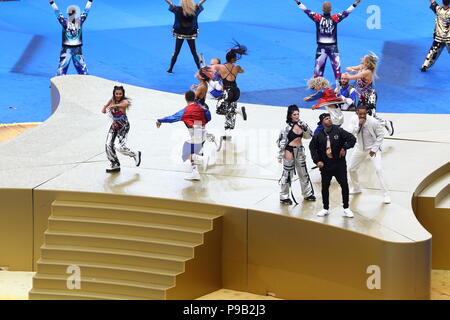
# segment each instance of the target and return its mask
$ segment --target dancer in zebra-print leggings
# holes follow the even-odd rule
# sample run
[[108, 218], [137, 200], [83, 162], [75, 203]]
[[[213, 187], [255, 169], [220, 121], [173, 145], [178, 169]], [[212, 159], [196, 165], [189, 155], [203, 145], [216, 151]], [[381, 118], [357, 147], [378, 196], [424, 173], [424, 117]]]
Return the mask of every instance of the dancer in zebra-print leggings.
[[102, 109], [103, 114], [109, 112], [113, 121], [109, 130], [106, 141], [106, 155], [111, 164], [110, 168], [105, 171], [111, 173], [120, 171], [120, 163], [116, 153], [115, 140], [118, 139], [119, 143], [117, 150], [121, 153], [130, 157], [134, 158], [136, 166], [139, 166], [141, 161], [141, 151], [133, 152], [127, 145], [127, 138], [130, 127], [126, 112], [130, 105], [130, 99], [125, 96], [125, 89], [121, 86], [115, 86], [113, 92], [113, 96]]

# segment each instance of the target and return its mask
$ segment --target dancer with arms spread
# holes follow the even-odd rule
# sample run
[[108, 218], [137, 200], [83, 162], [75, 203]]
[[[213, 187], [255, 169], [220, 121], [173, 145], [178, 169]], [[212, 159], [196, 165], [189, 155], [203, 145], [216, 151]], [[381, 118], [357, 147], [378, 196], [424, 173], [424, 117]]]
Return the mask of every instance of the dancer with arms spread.
[[316, 59], [314, 70], [314, 77], [323, 76], [327, 58], [330, 58], [331, 63], [336, 81], [336, 86], [339, 86], [339, 80], [341, 77], [341, 66], [338, 47], [337, 32], [338, 23], [344, 19], [354, 10], [361, 0], [356, 0], [349, 8], [338, 14], [331, 14], [332, 8], [332, 4], [326, 0], [322, 5], [323, 15], [310, 10], [302, 3], [298, 0], [295, 0], [300, 9], [305, 12], [306, 15], [316, 23], [316, 38], [317, 42]]
[[79, 74], [88, 74], [88, 70], [82, 52], [82, 47], [83, 43], [82, 38], [82, 28], [83, 24], [87, 18], [93, 0], [88, 0], [84, 10], [78, 18], [76, 12], [80, 9], [76, 6], [69, 6], [67, 10], [68, 18], [65, 18], [63, 14], [61, 13], [54, 0], [50, 0], [49, 2], [53, 9], [58, 20], [62, 27], [62, 46], [59, 64], [57, 70], [57, 76], [64, 75], [66, 74], [71, 60]]
[[207, 0], [200, 0], [196, 5], [193, 0], [181, 0], [181, 6], [177, 6], [169, 0], [164, 0], [170, 5], [169, 9], [174, 15], [173, 35], [176, 39], [175, 50], [172, 57], [170, 66], [167, 72], [169, 73], [173, 73], [173, 68], [176, 62], [184, 41], [185, 40], [187, 41], [198, 70], [201, 69], [200, 60], [197, 54], [195, 40], [198, 35], [198, 22], [197, 20], [199, 15], [203, 10], [203, 3]]

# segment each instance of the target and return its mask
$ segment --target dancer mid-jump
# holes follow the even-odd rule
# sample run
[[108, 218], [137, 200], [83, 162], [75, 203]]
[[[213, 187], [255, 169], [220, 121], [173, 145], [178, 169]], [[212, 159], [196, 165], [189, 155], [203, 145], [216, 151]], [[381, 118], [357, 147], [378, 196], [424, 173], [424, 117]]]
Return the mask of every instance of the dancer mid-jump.
[[322, 4], [323, 15], [314, 12], [306, 8], [306, 6], [298, 0], [295, 0], [301, 10], [303, 10], [316, 24], [316, 37], [318, 45], [316, 53], [316, 60], [314, 70], [314, 76], [316, 77], [323, 76], [327, 57], [330, 58], [337, 85], [339, 85], [339, 80], [341, 77], [341, 69], [338, 46], [337, 43], [337, 24], [340, 22], [350, 14], [361, 0], [355, 0], [354, 4], [350, 6], [347, 10], [337, 14], [331, 14], [332, 7], [331, 3], [327, 1]]
[[[235, 129], [236, 114], [240, 113], [245, 121], [247, 120], [247, 116], [245, 107], [241, 107], [241, 109], [237, 111], [237, 102], [240, 96], [240, 90], [236, 82], [239, 73], [244, 73], [244, 69], [240, 66], [235, 64], [242, 56], [247, 54], [247, 47], [236, 42], [234, 47], [227, 52], [226, 57], [226, 63], [210, 66], [213, 70], [217, 71], [222, 79], [224, 92], [223, 95], [218, 102], [216, 113], [220, 115], [225, 115], [225, 131]], [[224, 139], [228, 138], [228, 134], [225, 134]]]
[[164, 0], [170, 5], [169, 10], [174, 13], [175, 19], [173, 27], [173, 35], [176, 39], [175, 50], [172, 57], [170, 66], [167, 72], [169, 73], [173, 73], [173, 68], [176, 62], [184, 40], [187, 40], [189, 46], [198, 70], [201, 67], [199, 58], [196, 51], [195, 39], [197, 38], [198, 32], [198, 21], [197, 23], [198, 16], [203, 10], [202, 4], [207, 0], [200, 0], [196, 5], [193, 0], [181, 0], [181, 6], [176, 6], [169, 0]]
[[88, 75], [88, 71], [82, 52], [82, 26], [87, 18], [93, 0], [88, 0], [84, 10], [79, 17], [76, 16], [78, 7], [74, 6], [69, 6], [67, 10], [68, 18], [65, 18], [53, 0], [48, 1], [54, 10], [58, 20], [63, 29], [62, 34], [62, 49], [61, 49], [59, 65], [57, 71], [57, 76], [66, 75], [71, 59], [79, 75], [80, 74]]

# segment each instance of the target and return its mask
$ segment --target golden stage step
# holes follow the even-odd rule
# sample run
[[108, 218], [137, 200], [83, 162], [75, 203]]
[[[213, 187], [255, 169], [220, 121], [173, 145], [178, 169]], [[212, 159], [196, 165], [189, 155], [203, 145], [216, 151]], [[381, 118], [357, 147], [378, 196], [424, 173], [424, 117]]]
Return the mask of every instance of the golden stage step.
[[[83, 292], [89, 294], [89, 292], [112, 294], [133, 296], [148, 299], [156, 299], [160, 300], [165, 299], [166, 290], [174, 286], [168, 285], [149, 283], [138, 281], [131, 281], [115, 279], [98, 278], [82, 276], [80, 278], [80, 289], [72, 289], [71, 291]], [[65, 290], [69, 290], [67, 282], [69, 275], [36, 274], [36, 275], [33, 279], [33, 288], [38, 290], [41, 288], [46, 289]]]
[[103, 293], [88, 292], [80, 292], [77, 290], [66, 290], [44, 289], [32, 289], [29, 293], [29, 299], [32, 300], [145, 300], [145, 298], [140, 297], [136, 297], [125, 295], [119, 295]]
[[44, 244], [41, 248], [41, 257], [44, 259], [71, 260], [90, 261], [117, 264], [128, 264], [143, 267], [160, 268], [177, 271], [184, 271], [184, 263], [191, 258], [189, 258], [180, 256], [156, 253], [108, 248], [86, 247], [79, 246], [57, 245]]
[[[41, 247], [41, 254], [37, 264], [37, 272], [33, 280], [33, 289], [30, 293], [30, 299], [176, 299], [194, 298], [218, 289], [221, 284], [220, 272], [222, 225], [221, 214], [173, 210], [169, 209], [105, 203], [53, 200], [47, 229], [44, 234], [44, 243]], [[67, 280], [72, 276], [70, 266], [78, 267], [82, 290], [70, 290], [67, 286]]]
[[165, 269], [161, 269], [145, 267], [141, 267], [123, 264], [116, 264], [96, 262], [91, 262], [71, 260], [40, 259], [37, 263], [37, 273], [41, 274], [68, 275], [67, 272], [69, 266], [74, 265], [78, 266], [82, 276], [107, 278], [134, 281], [138, 281], [162, 284], [171, 285], [175, 285], [175, 277], [183, 272]]
[[220, 216], [220, 214], [215, 214], [198, 212], [182, 211], [170, 209], [115, 204], [55, 200], [52, 205], [52, 215], [57, 216], [94, 217], [111, 219], [159, 223], [197, 227], [211, 229], [212, 220]]
[[45, 233], [45, 243], [49, 244], [83, 246], [89, 246], [107, 248], [112, 248], [130, 250], [161, 253], [170, 254], [192, 258], [194, 254], [194, 248], [199, 245], [201, 245], [201, 241], [195, 242], [183, 241], [167, 239], [137, 236], [133, 236], [120, 234], [98, 233], [92, 232], [68, 231], [68, 230], [63, 231], [47, 230]]
[[81, 217], [63, 216], [50, 216], [48, 230], [92, 232], [103, 233], [112, 233], [139, 236], [143, 236], [160, 238], [195, 242], [199, 242], [203, 241], [203, 233], [209, 230], [205, 229], [185, 226], [179, 226], [148, 222], [144, 222], [121, 220], [102, 218]]

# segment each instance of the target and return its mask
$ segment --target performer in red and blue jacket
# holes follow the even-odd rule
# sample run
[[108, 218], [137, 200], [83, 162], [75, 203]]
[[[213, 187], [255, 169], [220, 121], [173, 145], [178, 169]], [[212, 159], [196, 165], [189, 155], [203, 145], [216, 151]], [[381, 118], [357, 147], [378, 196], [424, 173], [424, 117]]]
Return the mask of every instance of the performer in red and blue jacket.
[[192, 167], [192, 175], [186, 178], [188, 180], [200, 180], [200, 175], [198, 171], [198, 163], [202, 162], [204, 168], [206, 169], [208, 162], [208, 157], [203, 154], [203, 147], [206, 137], [205, 125], [211, 120], [211, 115], [209, 109], [205, 106], [195, 103], [195, 94], [192, 90], [185, 93], [185, 98], [188, 105], [184, 108], [173, 115], [163, 118], [157, 120], [156, 125], [158, 129], [162, 123], [173, 123], [181, 121], [185, 124], [189, 131], [190, 137], [190, 141], [184, 143], [182, 157], [183, 161], [190, 160]]

